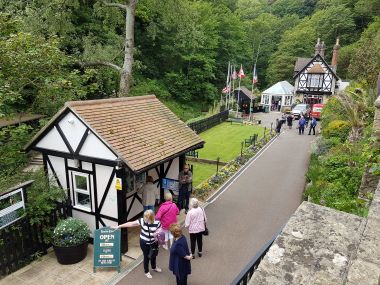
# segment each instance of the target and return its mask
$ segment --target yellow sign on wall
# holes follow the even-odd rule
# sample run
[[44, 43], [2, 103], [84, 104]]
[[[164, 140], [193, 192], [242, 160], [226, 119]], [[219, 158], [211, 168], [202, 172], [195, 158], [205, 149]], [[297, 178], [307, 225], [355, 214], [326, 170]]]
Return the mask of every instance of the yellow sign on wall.
[[122, 190], [122, 183], [121, 178], [116, 178], [115, 189], [118, 190]]

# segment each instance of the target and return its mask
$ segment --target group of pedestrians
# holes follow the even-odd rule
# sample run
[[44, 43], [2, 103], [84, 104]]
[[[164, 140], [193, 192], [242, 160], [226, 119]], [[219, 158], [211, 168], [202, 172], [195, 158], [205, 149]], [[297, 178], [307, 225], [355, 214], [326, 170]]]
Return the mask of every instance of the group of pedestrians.
[[[308, 114], [301, 114], [298, 123], [297, 127], [299, 135], [304, 134], [305, 130], [309, 127], [309, 131], [308, 135], [311, 135], [311, 131], [313, 131], [313, 135], [317, 134], [315, 129], [317, 125], [317, 119], [313, 117]], [[282, 119], [276, 119], [276, 133], [280, 134], [282, 125], [286, 122], [289, 129], [289, 130], [292, 129], [294, 118], [292, 114], [283, 114], [281, 118]], [[309, 121], [310, 121], [310, 125], [309, 125]]]
[[[144, 204], [145, 201], [151, 203], [155, 194], [144, 192], [156, 190], [149, 186], [154, 183], [151, 176], [147, 176], [147, 183], [142, 189], [144, 212], [143, 217], [137, 220], [125, 223], [114, 228], [140, 227], [140, 247], [143, 253], [143, 257], [144, 273], [147, 278], [152, 278], [149, 268], [149, 262], [153, 271], [158, 272], [162, 272], [161, 268], [157, 267], [156, 260], [159, 249], [157, 238], [159, 234], [165, 236], [163, 248], [166, 250], [170, 250], [169, 269], [176, 277], [177, 284], [183, 285], [187, 285], [187, 277], [191, 272], [191, 266], [190, 261], [195, 258], [195, 249], [198, 248], [198, 257], [202, 257], [203, 243], [203, 235], [206, 229], [207, 218], [203, 209], [199, 205], [199, 201], [195, 198], [190, 199], [192, 175], [186, 163], [179, 175], [179, 187], [178, 206], [173, 201], [173, 195], [169, 192], [164, 193], [165, 202], [161, 204], [156, 214], [154, 212], [154, 207], [151, 208], [149, 204]], [[178, 224], [177, 217], [183, 207], [186, 214], [185, 223], [185, 227], [189, 228], [191, 253], [189, 249], [186, 237], [183, 235], [181, 226]]]

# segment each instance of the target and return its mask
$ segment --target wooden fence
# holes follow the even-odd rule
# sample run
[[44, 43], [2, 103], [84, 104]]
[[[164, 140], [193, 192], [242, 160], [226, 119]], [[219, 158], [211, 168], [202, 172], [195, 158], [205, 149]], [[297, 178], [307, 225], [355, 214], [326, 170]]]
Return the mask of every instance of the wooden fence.
[[204, 119], [188, 124], [188, 126], [198, 134], [211, 128], [219, 124], [228, 119], [228, 110], [226, 110], [214, 115]]
[[44, 228], [49, 227], [54, 227], [57, 223], [59, 219], [66, 218], [71, 215], [71, 210], [68, 204], [64, 203], [59, 203], [54, 211], [46, 218], [46, 222], [43, 224], [31, 224], [28, 217], [26, 216], [12, 224], [0, 230], [0, 276], [4, 276], [13, 272], [24, 266], [34, 259], [37, 255], [46, 254], [48, 249], [51, 245], [44, 241]]

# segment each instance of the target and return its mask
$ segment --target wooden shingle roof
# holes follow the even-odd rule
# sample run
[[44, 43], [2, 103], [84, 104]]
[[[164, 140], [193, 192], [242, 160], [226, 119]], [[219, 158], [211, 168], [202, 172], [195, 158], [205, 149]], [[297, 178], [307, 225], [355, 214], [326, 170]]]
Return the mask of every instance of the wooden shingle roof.
[[67, 102], [66, 105], [85, 121], [117, 154], [134, 172], [138, 172], [156, 163], [183, 153], [191, 149], [203, 147], [204, 141], [153, 95], [148, 96], [128, 97], [121, 98]]

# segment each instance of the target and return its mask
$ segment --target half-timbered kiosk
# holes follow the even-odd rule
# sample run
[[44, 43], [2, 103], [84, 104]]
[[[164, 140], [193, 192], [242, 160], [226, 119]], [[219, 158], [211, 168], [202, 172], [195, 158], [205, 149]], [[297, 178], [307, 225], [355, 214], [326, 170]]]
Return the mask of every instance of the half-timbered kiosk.
[[333, 53], [331, 65], [328, 64], [325, 59], [325, 44], [318, 39], [315, 49], [315, 54], [313, 58], [298, 58], [296, 62], [294, 71], [295, 89], [295, 99], [300, 102], [309, 104], [322, 103], [326, 103], [330, 96], [335, 94], [339, 87], [339, 79], [336, 73], [338, 54], [340, 47], [338, 38], [333, 50]]
[[280, 81], [282, 82], [278, 82], [269, 88], [262, 92], [261, 101], [261, 105], [268, 108], [268, 110], [283, 111], [285, 107], [290, 108], [293, 103], [293, 98], [294, 88], [289, 82], [285, 81]]
[[[27, 152], [33, 150], [42, 153], [46, 173], [55, 178], [55, 183], [67, 191], [67, 195], [72, 203], [72, 215], [86, 221], [92, 230], [107, 226], [119, 224], [134, 219], [142, 213], [141, 195], [137, 193], [138, 187], [145, 182], [146, 175], [150, 175], [154, 178], [162, 200], [164, 195], [164, 189], [162, 185], [163, 178], [178, 179], [178, 174], [185, 161], [185, 153], [203, 147], [204, 142], [185, 124], [181, 121], [163, 104], [153, 95], [145, 96], [109, 99], [67, 102], [64, 108], [57, 113], [44, 128], [40, 130], [26, 147]], [[123, 244], [123, 251], [127, 251], [127, 244]]]

